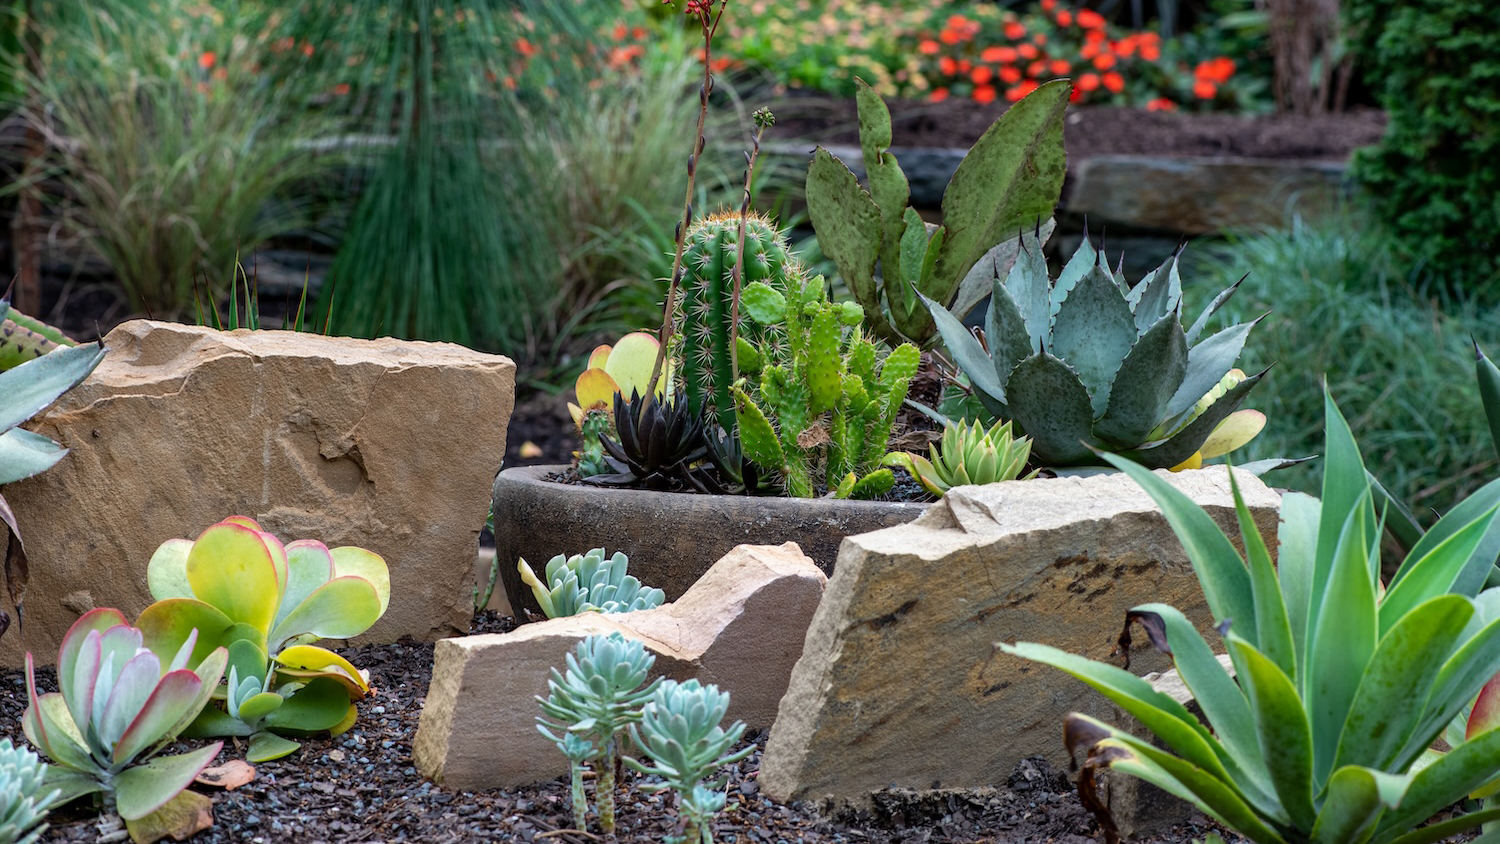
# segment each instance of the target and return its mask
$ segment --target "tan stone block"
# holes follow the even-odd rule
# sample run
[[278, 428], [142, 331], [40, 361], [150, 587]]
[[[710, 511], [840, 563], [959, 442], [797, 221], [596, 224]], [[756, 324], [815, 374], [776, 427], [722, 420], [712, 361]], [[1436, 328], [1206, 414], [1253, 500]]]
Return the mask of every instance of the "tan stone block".
[[13, 666], [31, 649], [44, 664], [53, 661], [60, 638], [83, 607], [112, 606], [132, 617], [151, 602], [145, 579], [148, 558], [165, 539], [194, 536], [229, 515], [249, 515], [282, 540], [316, 539], [332, 547], [356, 544], [383, 556], [392, 574], [392, 599], [387, 613], [360, 641], [392, 641], [406, 634], [428, 642], [467, 629], [471, 611], [471, 580], [479, 531], [485, 521], [491, 482], [503, 458], [505, 433], [514, 397], [514, 363], [451, 344], [338, 338], [283, 331], [219, 331], [169, 323], [134, 321], [118, 326], [105, 340], [110, 352], [94, 374], [27, 426], [72, 449], [53, 470], [5, 489], [25, 536], [32, 566], [25, 602], [25, 629], [0, 638], [0, 663]]
[[[761, 786], [773, 798], [865, 803], [870, 792], [888, 786], [931, 788], [992, 785], [1004, 781], [1020, 758], [1038, 753], [1059, 767], [1068, 759], [1061, 740], [1062, 717], [1073, 709], [1111, 721], [1117, 712], [1103, 697], [1059, 670], [999, 653], [995, 642], [1038, 641], [1097, 659], [1109, 659], [1128, 607], [1158, 601], [1177, 606], [1205, 630], [1211, 622], [1195, 575], [1172, 531], [1149, 498], [1126, 476], [1116, 474], [956, 488], [914, 523], [847, 539], [772, 729], [761, 767]], [[1160, 474], [1207, 508], [1220, 525], [1238, 536], [1225, 469]], [[1237, 477], [1261, 533], [1273, 542], [1279, 498], [1257, 479], [1240, 471]], [[1138, 638], [1131, 668], [1138, 673], [1167, 669], [1170, 664]]]

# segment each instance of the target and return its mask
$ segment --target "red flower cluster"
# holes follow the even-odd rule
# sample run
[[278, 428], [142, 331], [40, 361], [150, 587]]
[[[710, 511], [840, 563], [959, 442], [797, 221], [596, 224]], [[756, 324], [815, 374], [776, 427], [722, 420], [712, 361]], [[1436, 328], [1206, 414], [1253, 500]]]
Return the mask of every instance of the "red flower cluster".
[[1225, 83], [1233, 76], [1235, 69], [1235, 62], [1228, 57], [1220, 56], [1213, 59], [1201, 62], [1194, 69], [1193, 95], [1199, 99], [1210, 100], [1217, 96], [1219, 86]]

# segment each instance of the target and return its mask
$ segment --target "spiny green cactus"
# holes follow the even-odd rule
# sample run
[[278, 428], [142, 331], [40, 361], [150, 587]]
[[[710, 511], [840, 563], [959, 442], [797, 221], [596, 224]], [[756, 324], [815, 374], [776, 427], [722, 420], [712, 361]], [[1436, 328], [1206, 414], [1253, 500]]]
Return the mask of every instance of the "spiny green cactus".
[[[978, 422], [961, 422], [946, 426], [939, 443], [929, 446], [930, 459], [910, 453], [892, 453], [884, 460], [889, 465], [898, 465], [904, 468], [933, 495], [941, 496], [954, 486], [969, 484], [985, 484], [1019, 479], [1030, 456], [1031, 442], [1027, 437], [1013, 437], [1011, 422], [998, 421], [988, 429]], [[1026, 478], [1036, 476], [1033, 470]]]
[[[739, 249], [740, 213], [716, 213], [696, 221], [686, 233], [683, 262], [686, 273], [681, 294], [681, 333], [682, 379], [690, 407], [704, 419], [715, 419], [727, 431], [734, 427], [734, 412], [730, 391], [733, 380], [731, 342], [734, 305], [732, 276]], [[758, 281], [783, 291], [789, 278], [802, 275], [801, 266], [789, 251], [787, 240], [774, 223], [759, 214], [745, 215], [744, 270], [740, 289]], [[776, 328], [751, 322], [739, 314], [739, 335], [750, 344], [763, 348], [777, 345]]]
[[[1254, 322], [1237, 324], [1196, 343], [1212, 314], [1233, 294], [1235, 286], [1220, 293], [1187, 330], [1181, 324], [1181, 287], [1175, 255], [1131, 288], [1085, 239], [1056, 280], [1050, 280], [1036, 235], [1023, 237], [1022, 253], [1004, 281], [995, 278], [986, 326], [987, 350], [939, 302], [924, 299], [955, 362], [969, 378], [977, 398], [997, 417], [1011, 420], [1033, 440], [1032, 460], [1047, 467], [1106, 465], [1099, 452], [1119, 453], [1150, 468], [1171, 468], [1191, 459], [1222, 420], [1233, 413], [1265, 372], [1241, 380], [1199, 413], [1199, 402], [1216, 387], [1234, 365]], [[1153, 431], [1173, 433], [1153, 439]]]
[[529, 586], [548, 619], [589, 612], [620, 613], [660, 606], [665, 600], [664, 592], [657, 588], [644, 587], [636, 577], [627, 574], [628, 557], [620, 551], [606, 558], [604, 548], [594, 548], [585, 554], [569, 556], [558, 554], [549, 560], [544, 570], [545, 583], [539, 580], [523, 558], [517, 562], [522, 581]]
[[785, 328], [786, 346], [741, 357], [741, 368], [747, 375], [734, 388], [741, 444], [748, 458], [782, 476], [789, 496], [815, 497], [819, 480], [842, 497], [871, 497], [889, 489], [895, 481], [889, 469], [879, 468], [892, 427], [920, 358], [917, 347], [904, 342], [881, 362], [874, 344], [858, 330], [864, 314], [855, 302], [831, 303], [824, 296], [824, 279], [820, 276], [789, 285], [784, 295], [761, 282], [746, 287], [743, 302], [751, 318], [762, 324]]
[[862, 189], [853, 173], [826, 150], [819, 147], [809, 168], [806, 186], [807, 208], [821, 248], [832, 259], [864, 312], [866, 322], [877, 336], [893, 345], [907, 339], [925, 347], [933, 343], [935, 328], [915, 289], [961, 318], [983, 298], [989, 280], [1005, 273], [1015, 258], [1017, 233], [1045, 221], [1048, 232], [1064, 179], [1063, 118], [1070, 89], [1067, 81], [1047, 82], [1007, 110], [972, 147], [945, 190], [942, 202], [942, 224], [929, 235], [920, 217], [909, 206], [908, 180], [888, 148], [892, 139], [890, 114], [877, 93], [862, 81], [858, 83], [857, 98], [861, 145], [869, 189]]

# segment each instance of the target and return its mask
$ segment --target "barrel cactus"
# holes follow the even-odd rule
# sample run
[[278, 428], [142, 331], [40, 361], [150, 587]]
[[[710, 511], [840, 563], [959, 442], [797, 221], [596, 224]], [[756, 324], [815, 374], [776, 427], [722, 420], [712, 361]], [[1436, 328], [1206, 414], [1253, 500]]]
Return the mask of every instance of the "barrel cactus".
[[[778, 328], [750, 321], [742, 310], [735, 318], [733, 272], [739, 251], [740, 213], [715, 213], [694, 222], [685, 235], [683, 266], [686, 272], [681, 297], [681, 377], [690, 407], [706, 419], [715, 419], [726, 431], [734, 428], [734, 404], [729, 392], [735, 376], [731, 352], [735, 322], [746, 341], [761, 347], [777, 344]], [[758, 214], [745, 215], [744, 264], [739, 289], [760, 281], [779, 291], [785, 290], [787, 278], [804, 272], [799, 262], [790, 254], [787, 239], [772, 221]]]
[[1171, 468], [1191, 459], [1224, 419], [1233, 414], [1265, 372], [1241, 379], [1205, 408], [1198, 405], [1232, 369], [1254, 322], [1236, 324], [1199, 341], [1211, 315], [1234, 293], [1235, 286], [1221, 292], [1186, 330], [1181, 323], [1182, 295], [1175, 254], [1132, 288], [1085, 239], [1055, 281], [1049, 277], [1037, 237], [1023, 237], [1023, 253], [1004, 280], [995, 278], [986, 326], [987, 349], [938, 303], [926, 300], [949, 351], [972, 384], [976, 396], [995, 416], [1012, 420], [1032, 441], [1033, 463], [1054, 467], [1105, 465], [1099, 452], [1116, 452], [1150, 468]]

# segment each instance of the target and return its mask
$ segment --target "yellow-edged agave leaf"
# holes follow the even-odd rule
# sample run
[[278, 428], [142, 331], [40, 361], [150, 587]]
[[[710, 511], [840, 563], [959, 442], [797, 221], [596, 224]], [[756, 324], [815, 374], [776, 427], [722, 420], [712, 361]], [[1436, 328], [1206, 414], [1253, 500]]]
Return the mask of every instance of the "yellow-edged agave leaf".
[[159, 600], [170, 598], [189, 598], [194, 597], [187, 578], [187, 559], [193, 544], [192, 540], [184, 539], [171, 539], [162, 543], [153, 554], [148, 564], [148, 588], [152, 597]]
[[170, 660], [196, 628], [198, 636], [188, 665], [197, 666], [216, 648], [231, 641], [236, 622], [217, 608], [200, 600], [189, 598], [169, 598], [152, 603], [137, 618], [134, 625], [142, 631], [144, 644], [164, 661]]
[[239, 524], [221, 523], [206, 529], [194, 544], [187, 559], [187, 576], [194, 595], [199, 599], [218, 608], [228, 617], [263, 630], [270, 630], [280, 600], [283, 582], [278, 576], [275, 556], [264, 535]]
[[364, 578], [349, 576], [335, 578], [317, 589], [287, 615], [268, 636], [268, 649], [274, 653], [287, 641], [308, 633], [321, 639], [347, 639], [365, 632], [383, 614], [380, 598], [374, 585]]
[[1265, 426], [1266, 418], [1263, 412], [1247, 409], [1241, 409], [1232, 413], [1219, 423], [1200, 446], [1199, 453], [1203, 459], [1210, 459], [1226, 454], [1245, 445], [1255, 438]]
[[389, 603], [391, 589], [388, 567], [381, 556], [362, 548], [350, 546], [334, 548], [331, 553], [334, 565], [334, 577], [352, 576], [361, 578], [367, 581], [373, 586], [380, 601], [380, 613], [383, 615]]
[[370, 690], [366, 676], [338, 654], [320, 647], [309, 645], [289, 647], [276, 656], [276, 662], [290, 671], [281, 672], [294, 676], [309, 678], [317, 676], [329, 676], [347, 685], [355, 696], [362, 696]]

